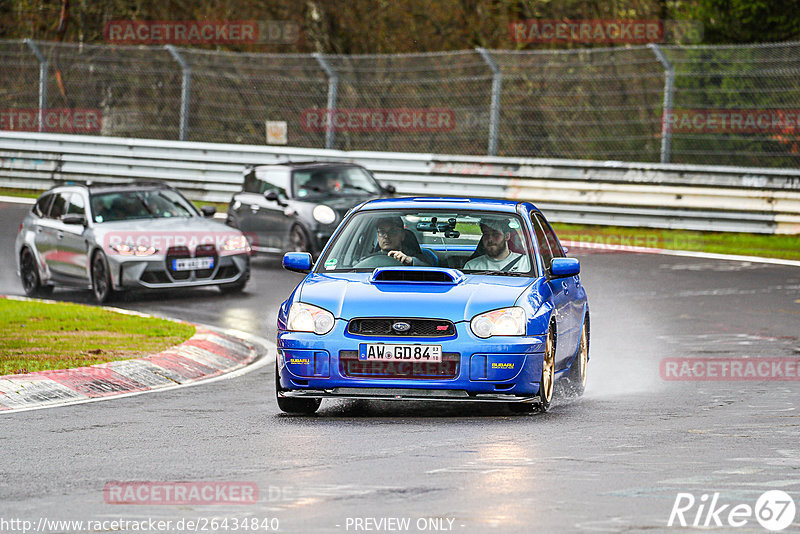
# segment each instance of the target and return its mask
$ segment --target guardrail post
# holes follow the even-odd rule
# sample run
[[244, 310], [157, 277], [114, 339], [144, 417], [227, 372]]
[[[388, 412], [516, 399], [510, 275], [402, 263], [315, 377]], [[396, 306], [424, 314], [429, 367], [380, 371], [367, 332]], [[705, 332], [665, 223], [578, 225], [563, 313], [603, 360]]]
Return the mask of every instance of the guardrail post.
[[180, 118], [179, 139], [183, 141], [187, 140], [189, 123], [190, 100], [191, 82], [191, 67], [180, 54], [173, 45], [165, 45], [165, 48], [180, 66], [182, 70], [181, 110]]
[[492, 57], [489, 51], [483, 48], [475, 48], [482, 57], [489, 67], [493, 74], [490, 110], [489, 138], [488, 143], [488, 155], [493, 156], [497, 155], [499, 125], [501, 96], [502, 92], [502, 71]]
[[671, 120], [673, 108], [674, 78], [675, 78], [674, 67], [657, 43], [649, 43], [648, 45], [664, 68], [665, 74], [665, 78], [662, 121], [661, 163], [669, 163], [671, 154]]
[[39, 70], [39, 119], [38, 132], [45, 132], [45, 117], [47, 102], [47, 77], [48, 63], [38, 47], [32, 39], [24, 39], [24, 41], [36, 57], [39, 62], [40, 69]]
[[325, 149], [333, 149], [335, 141], [335, 131], [333, 121], [333, 114], [337, 105], [338, 93], [338, 77], [335, 71], [324, 57], [319, 53], [314, 53], [313, 55], [321, 67], [325, 72], [328, 78], [328, 87], [326, 117], [326, 130]]

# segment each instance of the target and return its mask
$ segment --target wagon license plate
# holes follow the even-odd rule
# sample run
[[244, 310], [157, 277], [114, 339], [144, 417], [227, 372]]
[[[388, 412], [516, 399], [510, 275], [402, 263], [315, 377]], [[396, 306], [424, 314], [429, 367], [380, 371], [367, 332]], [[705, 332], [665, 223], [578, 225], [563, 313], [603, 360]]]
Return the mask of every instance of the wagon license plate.
[[359, 360], [364, 361], [399, 361], [422, 362], [442, 362], [442, 347], [438, 345], [398, 344], [359, 344]]
[[211, 269], [214, 265], [214, 258], [210, 257], [202, 257], [198, 258], [192, 258], [174, 259], [172, 262], [172, 267], [173, 271], [181, 271], [205, 269]]

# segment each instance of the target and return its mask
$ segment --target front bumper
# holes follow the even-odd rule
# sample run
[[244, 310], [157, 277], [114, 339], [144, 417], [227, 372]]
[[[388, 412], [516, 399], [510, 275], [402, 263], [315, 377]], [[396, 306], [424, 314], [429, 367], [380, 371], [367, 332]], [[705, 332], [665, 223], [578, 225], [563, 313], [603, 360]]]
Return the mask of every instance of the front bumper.
[[[286, 397], [349, 398], [363, 398], [397, 400], [491, 401], [500, 402], [534, 402], [538, 395], [545, 341], [545, 336], [497, 337], [481, 339], [473, 335], [467, 322], [456, 323], [456, 334], [443, 338], [384, 336], [380, 337], [353, 335], [346, 331], [347, 321], [337, 320], [333, 330], [322, 336], [311, 333], [279, 331], [277, 339], [280, 388], [279, 395]], [[387, 372], [372, 371], [375, 375], [353, 374], [353, 355], [362, 343], [421, 344], [441, 345], [443, 355], [456, 365], [448, 365], [446, 370], [427, 364], [386, 362]], [[447, 376], [436, 376], [446, 372]]]
[[250, 274], [249, 265], [249, 254], [244, 253], [232, 255], [222, 255], [217, 258], [212, 269], [181, 271], [172, 271], [169, 267], [167, 257], [160, 255], [145, 258], [139, 257], [109, 255], [108, 260], [113, 286], [115, 290], [136, 288], [159, 289], [219, 285], [239, 282], [243, 278], [248, 279]]

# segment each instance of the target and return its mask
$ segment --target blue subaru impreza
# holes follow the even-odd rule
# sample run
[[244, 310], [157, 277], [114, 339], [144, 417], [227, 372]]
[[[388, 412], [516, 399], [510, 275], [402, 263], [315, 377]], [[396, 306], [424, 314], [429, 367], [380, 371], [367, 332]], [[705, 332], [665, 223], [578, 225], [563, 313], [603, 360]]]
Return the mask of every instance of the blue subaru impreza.
[[339, 226], [314, 265], [308, 253], [287, 253], [282, 260], [284, 268], [308, 274], [278, 310], [276, 394], [280, 410], [291, 413], [314, 413], [324, 398], [343, 398], [505, 402], [513, 412], [546, 411], [552, 403], [555, 381], [563, 381], [564, 391], [579, 396], [585, 388], [589, 346], [589, 310], [576, 259], [568, 257], [542, 213], [530, 203], [466, 198], [399, 198], [368, 201], [352, 209]]

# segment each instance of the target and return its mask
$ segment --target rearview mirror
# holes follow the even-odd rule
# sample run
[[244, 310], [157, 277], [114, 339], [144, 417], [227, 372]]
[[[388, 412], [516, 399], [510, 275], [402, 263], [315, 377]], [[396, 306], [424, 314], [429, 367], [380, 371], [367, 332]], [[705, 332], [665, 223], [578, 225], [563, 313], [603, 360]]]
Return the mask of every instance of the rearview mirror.
[[63, 216], [61, 220], [64, 224], [77, 225], [87, 226], [87, 220], [85, 216], [80, 214], [68, 214]]
[[304, 252], [290, 252], [285, 254], [282, 261], [282, 265], [285, 269], [296, 272], [307, 273], [312, 269], [312, 258], [310, 253]]
[[553, 258], [551, 262], [550, 271], [551, 275], [556, 278], [562, 278], [576, 275], [580, 273], [580, 265], [579, 260], [572, 258], [567, 258], [561, 257], [559, 258]]

